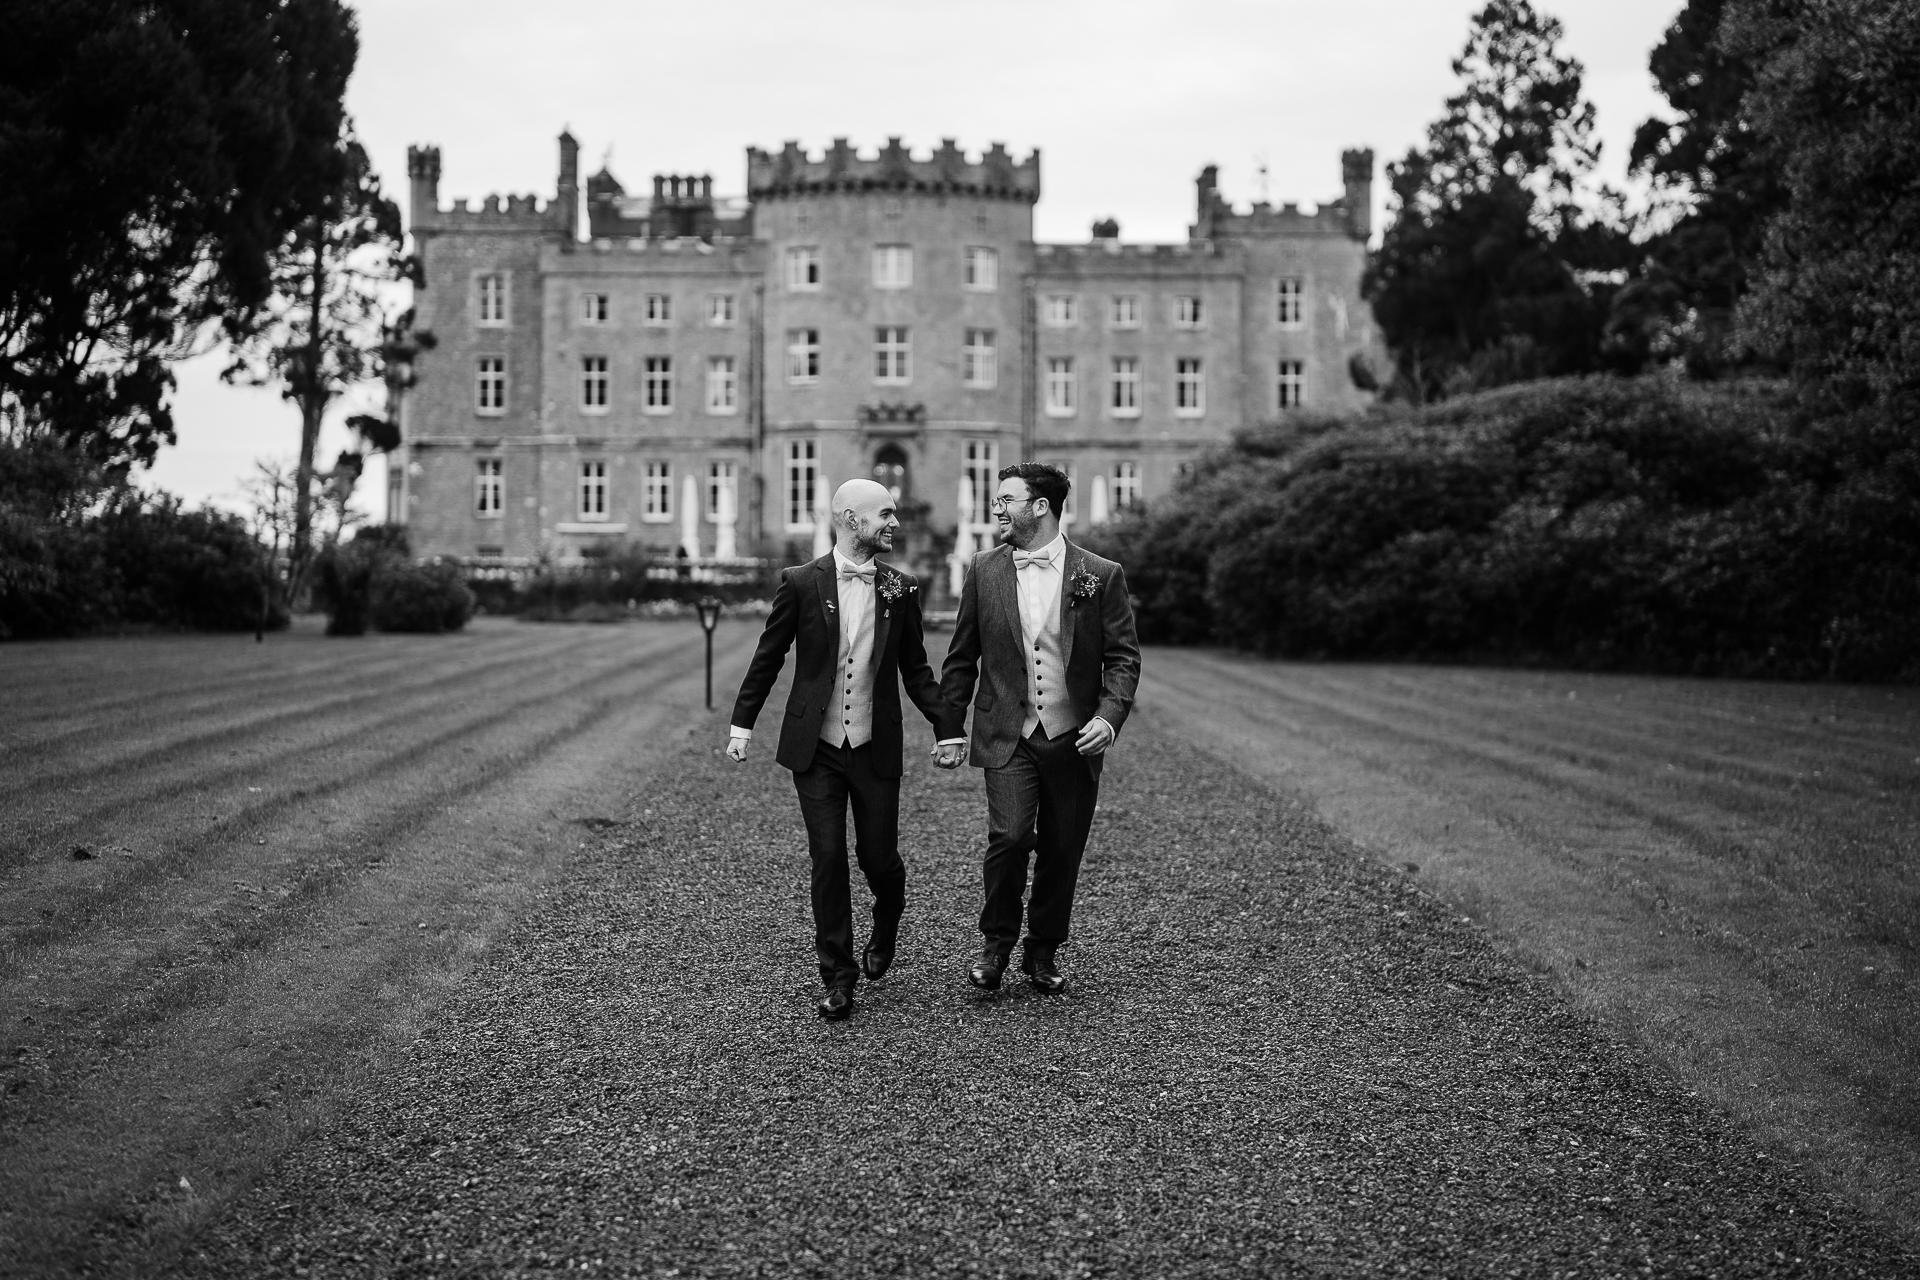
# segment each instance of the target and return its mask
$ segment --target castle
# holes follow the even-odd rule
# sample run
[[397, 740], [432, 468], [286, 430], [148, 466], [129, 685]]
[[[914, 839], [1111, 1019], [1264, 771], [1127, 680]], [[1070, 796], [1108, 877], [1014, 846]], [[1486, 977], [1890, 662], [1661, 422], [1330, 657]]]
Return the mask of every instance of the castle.
[[710, 177], [655, 176], [650, 194], [630, 195], [605, 168], [579, 185], [578, 143], [563, 133], [555, 198], [507, 197], [440, 207], [438, 148], [409, 148], [411, 226], [425, 281], [416, 294], [415, 330], [432, 334], [401, 408], [404, 442], [390, 472], [389, 518], [408, 525], [414, 554], [504, 565], [580, 557], [621, 545], [704, 558], [762, 555], [793, 561], [814, 554], [828, 494], [842, 479], [870, 475], [897, 492], [904, 524], [894, 558], [925, 574], [987, 544], [988, 505], [1000, 466], [1031, 458], [1060, 465], [1073, 480], [1068, 524], [1096, 524], [1168, 488], [1201, 448], [1299, 407], [1335, 412], [1367, 403], [1362, 366], [1385, 367], [1378, 335], [1360, 291], [1369, 228], [1372, 152], [1343, 154], [1344, 194], [1310, 212], [1258, 203], [1240, 213], [1221, 197], [1213, 166], [1200, 173], [1196, 218], [1183, 244], [1128, 244], [1103, 220], [1084, 243], [1036, 244], [1031, 214], [1040, 194], [1039, 153], [1017, 161], [998, 143], [971, 160], [949, 141], [922, 160], [894, 140], [868, 159], [839, 139], [817, 159], [790, 142], [778, 153], [748, 149], [745, 198], [715, 197]]

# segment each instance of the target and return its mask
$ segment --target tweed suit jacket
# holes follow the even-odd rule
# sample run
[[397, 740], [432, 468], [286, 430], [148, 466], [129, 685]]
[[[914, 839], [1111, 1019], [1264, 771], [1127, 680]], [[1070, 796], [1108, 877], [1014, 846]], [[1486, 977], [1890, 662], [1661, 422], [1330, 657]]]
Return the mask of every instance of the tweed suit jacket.
[[[782, 570], [771, 611], [734, 706], [731, 723], [750, 730], [779, 677], [789, 648], [797, 647], [795, 673], [779, 737], [776, 763], [797, 773], [810, 767], [829, 705], [836, 704], [840, 633], [837, 572], [832, 552], [814, 562]], [[942, 698], [925, 650], [918, 583], [913, 576], [877, 561], [874, 605], [872, 759], [876, 776], [897, 779], [902, 773], [903, 734], [900, 689], [903, 681], [909, 697], [943, 737], [960, 737], [965, 712], [951, 713]], [[897, 589], [889, 600], [888, 585]]]
[[[1026, 719], [1027, 667], [1012, 546], [1004, 544], [977, 555], [965, 584], [941, 680], [941, 694], [960, 717], [971, 698], [974, 712], [969, 761], [980, 768], [1003, 768], [1011, 757]], [[1083, 726], [1096, 716], [1106, 719], [1117, 735], [1129, 715], [1139, 678], [1140, 656], [1132, 610], [1121, 566], [1068, 542], [1065, 547], [1059, 615], [1068, 706], [1076, 723]], [[1091, 595], [1081, 594], [1076, 585], [1092, 576]], [[1097, 777], [1102, 757], [1086, 758]]]

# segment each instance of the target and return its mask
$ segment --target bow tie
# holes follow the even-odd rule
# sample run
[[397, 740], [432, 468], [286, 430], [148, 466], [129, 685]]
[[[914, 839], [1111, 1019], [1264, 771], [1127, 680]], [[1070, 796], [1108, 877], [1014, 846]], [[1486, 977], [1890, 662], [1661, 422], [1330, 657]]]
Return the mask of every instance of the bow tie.
[[1037, 565], [1044, 568], [1050, 566], [1054, 561], [1055, 557], [1050, 549], [1045, 551], [1033, 552], [1015, 550], [1014, 559], [1016, 570], [1025, 568], [1031, 565]]
[[863, 565], [857, 566], [840, 565], [837, 578], [842, 581], [858, 578], [870, 585], [874, 582], [876, 567], [875, 563], [871, 561]]

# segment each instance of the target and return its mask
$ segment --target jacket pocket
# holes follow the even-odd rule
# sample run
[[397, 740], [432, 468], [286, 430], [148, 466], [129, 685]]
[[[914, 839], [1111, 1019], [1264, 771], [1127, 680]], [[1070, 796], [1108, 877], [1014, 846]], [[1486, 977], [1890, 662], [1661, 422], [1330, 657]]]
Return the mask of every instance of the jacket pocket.
[[806, 713], [807, 709], [804, 703], [790, 703], [787, 709], [787, 716], [795, 718], [802, 718]]
[[984, 692], [977, 695], [973, 705], [976, 710], [983, 711], [990, 711], [994, 703], [993, 695]]

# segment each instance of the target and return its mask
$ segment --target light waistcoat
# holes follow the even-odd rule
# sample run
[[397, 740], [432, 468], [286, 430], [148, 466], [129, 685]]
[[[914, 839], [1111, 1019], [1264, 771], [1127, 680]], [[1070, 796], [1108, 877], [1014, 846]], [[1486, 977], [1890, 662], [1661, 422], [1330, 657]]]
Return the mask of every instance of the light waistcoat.
[[873, 703], [874, 585], [858, 578], [840, 578], [837, 571], [852, 564], [843, 560], [836, 549], [834, 556], [838, 605], [839, 638], [834, 697], [823, 718], [820, 738], [831, 745], [863, 746], [872, 740]]
[[1078, 726], [1069, 708], [1060, 618], [1065, 552], [1064, 538], [1057, 537], [1049, 546], [1053, 553], [1052, 563], [1044, 567], [1037, 564], [1015, 569], [1023, 643], [1027, 672], [1026, 714], [1020, 734], [1030, 736], [1038, 726], [1043, 728], [1050, 739]]

